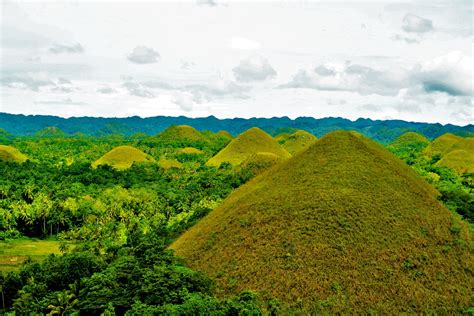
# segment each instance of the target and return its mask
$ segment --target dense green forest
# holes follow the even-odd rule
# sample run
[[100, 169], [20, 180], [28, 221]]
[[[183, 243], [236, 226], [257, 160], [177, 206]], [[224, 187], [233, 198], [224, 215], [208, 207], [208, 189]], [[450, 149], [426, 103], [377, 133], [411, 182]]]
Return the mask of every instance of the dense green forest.
[[[107, 118], [81, 117], [63, 118], [54, 116], [34, 115], [17, 115], [5, 113], [0, 113], [0, 128], [16, 136], [29, 136], [51, 134], [49, 127], [57, 127], [63, 134], [79, 136], [81, 135], [100, 136], [118, 134], [129, 136], [138, 133], [144, 133], [148, 135], [154, 135], [161, 132], [171, 125], [189, 125], [201, 131], [208, 130], [215, 132], [226, 130], [235, 136], [253, 127], [259, 127], [274, 136], [283, 132], [293, 132], [297, 130], [305, 130], [319, 137], [336, 130], [354, 130], [368, 137], [384, 143], [389, 143], [405, 132], [412, 131], [420, 133], [431, 139], [446, 133], [452, 133], [464, 136], [474, 136], [474, 125], [458, 126], [450, 124], [445, 125], [429, 123], [410, 122], [399, 120], [375, 120], [361, 118], [355, 121], [342, 118], [324, 118], [318, 119], [311, 117], [299, 117], [293, 120], [287, 117], [259, 118], [248, 118], [220, 119], [213, 116], [199, 118], [158, 116], [154, 117], [142, 118], [137, 116], [124, 118]], [[9, 137], [0, 131], [0, 139]]]
[[[0, 278], [1, 306], [4, 314], [16, 315], [33, 314], [66, 315], [78, 314], [89, 315], [192, 315], [201, 314], [224, 315], [251, 315], [284, 313], [286, 306], [280, 300], [245, 289], [232, 296], [217, 296], [215, 281], [203, 273], [190, 268], [168, 248], [181, 234], [214, 209], [235, 190], [271, 165], [279, 162], [257, 161], [237, 167], [227, 162], [217, 165], [205, 164], [230, 143], [244, 151], [228, 133], [213, 131], [200, 132], [188, 126], [172, 126], [156, 136], [138, 133], [113, 121], [110, 133], [94, 130], [97, 126], [70, 137], [73, 129], [48, 128], [29, 136], [16, 136], [7, 132], [0, 133], [0, 164], [0, 238], [4, 244], [41, 239], [58, 243], [60, 254], [52, 254], [40, 261], [28, 256], [13, 265], [0, 248], [0, 267], [3, 272]], [[472, 173], [460, 172], [438, 164], [443, 155], [426, 151], [431, 142], [420, 135], [416, 137], [401, 137], [387, 146], [390, 151], [403, 160], [440, 192], [438, 199], [447, 207], [472, 225], [474, 221], [474, 179]], [[387, 126], [379, 140], [393, 139], [407, 129], [400, 126], [392, 130]], [[431, 138], [450, 128], [432, 125], [419, 128], [434, 131], [426, 135]], [[473, 135], [470, 128], [461, 129], [452, 127], [463, 136]], [[293, 125], [272, 130], [293, 132]], [[232, 130], [234, 134], [246, 124]], [[278, 146], [278, 138], [270, 146]], [[75, 122], [84, 128], [90, 125]]]

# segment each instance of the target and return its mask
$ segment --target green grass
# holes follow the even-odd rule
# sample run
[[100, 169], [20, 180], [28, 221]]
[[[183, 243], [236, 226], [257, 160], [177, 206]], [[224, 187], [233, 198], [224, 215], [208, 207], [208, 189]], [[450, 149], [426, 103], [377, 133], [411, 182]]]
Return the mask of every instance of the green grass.
[[413, 132], [408, 132], [403, 134], [390, 144], [388, 147], [397, 150], [402, 150], [404, 151], [412, 149], [415, 150], [422, 150], [430, 144], [429, 140], [423, 135]]
[[450, 151], [442, 157], [443, 158], [436, 163], [437, 166], [447, 167], [453, 169], [457, 172], [461, 174], [466, 173], [474, 173], [474, 151], [466, 150], [453, 150], [455, 151]]
[[0, 241], [0, 271], [5, 272], [13, 271], [19, 269], [22, 263], [29, 257], [35, 262], [38, 262], [44, 259], [50, 254], [58, 254], [60, 253], [58, 241], [50, 240], [22, 239], [15, 239], [17, 240], [5, 241]]
[[276, 136], [275, 139], [280, 144], [291, 154], [293, 155], [307, 148], [314, 143], [317, 139], [317, 137], [303, 130], [299, 130], [292, 134], [283, 133]]
[[179, 150], [180, 153], [191, 155], [200, 155], [204, 153], [200, 150], [192, 147], [187, 147]]
[[124, 170], [130, 168], [135, 162], [142, 163], [153, 163], [154, 159], [138, 149], [130, 146], [120, 146], [113, 149], [97, 160], [91, 165], [95, 168], [100, 165], [108, 165], [118, 170]]
[[4, 145], [0, 145], [0, 160], [7, 161], [17, 162], [21, 163], [27, 160], [28, 157], [20, 152], [19, 150], [13, 147]]
[[201, 149], [209, 143], [209, 139], [193, 127], [186, 125], [181, 125], [177, 126], [171, 126], [169, 127], [159, 134], [155, 136], [147, 138], [142, 142], [146, 145], [152, 146], [177, 147], [195, 147]]
[[468, 308], [473, 301], [472, 282], [473, 263], [471, 234], [464, 223], [438, 202], [437, 197], [439, 193], [409, 167], [380, 145], [356, 133], [339, 131], [331, 133], [317, 141], [308, 149], [283, 162], [272, 167], [235, 191], [215, 209], [173, 243], [171, 248], [193, 268], [204, 271], [216, 280], [218, 296], [228, 296], [246, 289], [257, 291], [263, 296], [275, 297], [288, 306], [302, 307], [309, 313], [375, 314], [426, 313], [456, 314]]
[[162, 159], [158, 160], [158, 165], [163, 168], [165, 169], [169, 169], [174, 168], [180, 169], [184, 166], [180, 162], [174, 159], [168, 159], [160, 158]]
[[233, 165], [236, 166], [240, 164], [252, 155], [261, 152], [265, 152], [274, 154], [282, 159], [286, 159], [291, 157], [291, 154], [282, 147], [269, 135], [262, 130], [254, 127], [244, 132], [234, 139], [222, 150], [208, 161], [206, 165], [213, 166], [219, 166], [224, 162], [228, 162]]
[[250, 172], [252, 176], [259, 174], [266, 170], [272, 166], [282, 161], [283, 159], [272, 153], [264, 152], [260, 152], [250, 156], [239, 165], [236, 171], [239, 172]]
[[437, 138], [432, 141], [430, 145], [425, 148], [424, 153], [430, 156], [438, 155], [442, 155], [448, 151], [450, 147], [462, 140], [463, 140], [463, 138], [459, 136], [450, 133], [446, 133]]

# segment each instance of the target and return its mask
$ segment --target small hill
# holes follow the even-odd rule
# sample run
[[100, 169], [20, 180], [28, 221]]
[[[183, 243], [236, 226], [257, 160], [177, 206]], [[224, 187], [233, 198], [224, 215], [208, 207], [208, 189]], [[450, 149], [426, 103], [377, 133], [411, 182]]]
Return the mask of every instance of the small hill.
[[427, 147], [430, 143], [428, 139], [424, 136], [418, 133], [412, 132], [407, 132], [398, 137], [396, 140], [389, 145], [389, 148], [398, 151], [420, 151]]
[[37, 132], [36, 135], [37, 137], [46, 138], [58, 138], [65, 137], [66, 135], [60, 128], [53, 126], [49, 127], [47, 127]]
[[154, 146], [173, 147], [177, 148], [184, 147], [195, 147], [201, 149], [206, 146], [209, 142], [206, 136], [205, 136], [193, 127], [186, 125], [180, 125], [176, 126], [171, 126], [166, 129], [158, 135], [148, 138], [143, 141], [146, 144], [150, 146]]
[[219, 166], [224, 162], [228, 162], [235, 166], [240, 164], [250, 156], [259, 152], [273, 153], [279, 158], [286, 159], [292, 156], [282, 147], [268, 134], [258, 128], [254, 127], [241, 134], [234, 139], [224, 148], [207, 162], [207, 165], [212, 166]]
[[218, 137], [227, 138], [225, 139], [232, 140], [233, 138], [233, 137], [229, 132], [224, 130], [221, 130], [214, 134]]
[[274, 139], [285, 148], [289, 153], [293, 155], [307, 148], [317, 140], [317, 137], [303, 130], [299, 130], [292, 134], [285, 133], [277, 135]]
[[438, 155], [442, 155], [452, 146], [463, 139], [462, 137], [450, 133], [446, 133], [437, 138], [432, 141], [430, 145], [425, 148], [424, 153], [430, 156]]
[[236, 190], [217, 207], [173, 243], [171, 248], [194, 269], [202, 270], [216, 280], [218, 295], [227, 296], [248, 289], [279, 299], [284, 304], [305, 309], [304, 314], [401, 314], [439, 313], [458, 314], [472, 305], [472, 273], [474, 269], [470, 247], [472, 241], [468, 228], [437, 200], [438, 192], [409, 167], [380, 145], [356, 133], [340, 131], [330, 133], [313, 144], [310, 148], [264, 172]]
[[180, 169], [184, 166], [179, 161], [172, 159], [165, 159], [163, 158], [158, 160], [158, 164], [161, 168], [166, 169], [171, 169], [173, 168]]
[[243, 173], [248, 173], [250, 177], [252, 177], [261, 173], [269, 168], [274, 165], [282, 161], [282, 158], [277, 156], [273, 153], [264, 152], [260, 152], [250, 156], [239, 165], [237, 171]]
[[118, 170], [124, 170], [130, 168], [135, 162], [142, 163], [151, 163], [155, 160], [140, 150], [130, 146], [120, 146], [113, 149], [97, 160], [92, 164], [92, 167], [96, 168], [97, 166], [102, 165], [108, 165]]
[[468, 138], [463, 138], [459, 141], [454, 144], [450, 147], [449, 147], [445, 153], [445, 154], [453, 151], [460, 150], [464, 150], [469, 152], [474, 153], [474, 138], [470, 137], [466, 137]]
[[191, 147], [187, 147], [179, 150], [180, 153], [190, 155], [199, 155], [204, 153], [200, 150], [196, 148]]
[[28, 159], [28, 157], [20, 152], [19, 150], [11, 146], [0, 145], [0, 161], [17, 162], [22, 163]]
[[462, 150], [455, 150], [449, 152], [442, 157], [436, 164], [437, 166], [446, 167], [453, 169], [460, 174], [467, 173], [474, 173], [474, 151]]

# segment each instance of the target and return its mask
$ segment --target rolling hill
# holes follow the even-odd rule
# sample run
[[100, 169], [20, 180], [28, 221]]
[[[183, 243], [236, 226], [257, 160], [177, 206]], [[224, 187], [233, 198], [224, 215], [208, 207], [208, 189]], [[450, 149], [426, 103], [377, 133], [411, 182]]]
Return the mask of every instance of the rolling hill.
[[219, 166], [224, 162], [228, 162], [235, 166], [240, 164], [250, 156], [259, 152], [273, 153], [278, 157], [285, 159], [292, 156], [283, 148], [269, 135], [260, 129], [254, 127], [241, 134], [234, 139], [224, 148], [207, 162], [207, 165], [212, 166]]
[[282, 161], [283, 159], [273, 153], [263, 152], [258, 152], [258, 153], [251, 155], [240, 164], [237, 171], [240, 172], [250, 173], [251, 178], [252, 177], [266, 170], [272, 166]]
[[388, 147], [396, 150], [407, 151], [415, 150], [413, 151], [420, 151], [427, 147], [430, 143], [428, 139], [424, 136], [418, 133], [414, 132], [408, 132], [403, 134], [399, 137], [393, 142]]
[[173, 126], [175, 125], [169, 127], [159, 134], [155, 136], [147, 138], [143, 142], [150, 146], [180, 147], [195, 147], [201, 149], [210, 142], [206, 137], [193, 127], [187, 125], [183, 125]]
[[292, 134], [283, 133], [275, 137], [275, 140], [285, 148], [289, 153], [293, 155], [307, 148], [317, 140], [317, 137], [303, 130], [299, 130]]
[[450, 133], [446, 133], [437, 138], [432, 141], [430, 145], [425, 148], [424, 153], [430, 156], [438, 155], [442, 155], [449, 150], [449, 148], [463, 139], [462, 137]]
[[130, 146], [120, 146], [113, 149], [94, 162], [92, 165], [93, 169], [100, 165], [108, 165], [118, 170], [124, 170], [130, 168], [135, 162], [140, 163], [150, 163], [155, 162], [155, 160], [140, 150]]
[[467, 173], [474, 173], [474, 151], [462, 150], [455, 150], [449, 152], [442, 157], [436, 164], [437, 166], [446, 167], [453, 169], [460, 174]]
[[17, 162], [21, 163], [27, 160], [28, 158], [27, 156], [23, 154], [17, 149], [11, 146], [1, 145], [0, 146], [0, 160], [5, 161], [13, 162]]
[[216, 280], [218, 295], [225, 296], [247, 289], [257, 291], [263, 296], [275, 297], [285, 304], [310, 313], [374, 314], [425, 313], [460, 313], [473, 305], [471, 236], [466, 226], [437, 201], [438, 192], [399, 159], [378, 144], [356, 133], [339, 131], [326, 135], [302, 153], [271, 168], [235, 191], [215, 209], [173, 243], [171, 248], [193, 268], [204, 271]]

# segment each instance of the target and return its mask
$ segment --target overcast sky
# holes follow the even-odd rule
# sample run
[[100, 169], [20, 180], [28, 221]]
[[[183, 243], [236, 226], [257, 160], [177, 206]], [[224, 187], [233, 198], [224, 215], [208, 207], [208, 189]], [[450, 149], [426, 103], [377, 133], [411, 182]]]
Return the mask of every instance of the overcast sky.
[[214, 115], [220, 118], [245, 117], [299, 116], [391, 119], [464, 125], [474, 123], [473, 110], [472, 52], [473, 44], [471, 1], [413, 1], [397, 2], [365, 1], [329, 2], [315, 1], [255, 2], [207, 0], [188, 2], [128, 2], [97, 1], [17, 2], [1, 0], [1, 77], [0, 112], [31, 114], [48, 114], [66, 117], [77, 116], [123, 117], [136, 115], [144, 117], [160, 115], [200, 117]]

